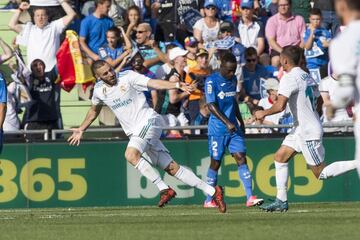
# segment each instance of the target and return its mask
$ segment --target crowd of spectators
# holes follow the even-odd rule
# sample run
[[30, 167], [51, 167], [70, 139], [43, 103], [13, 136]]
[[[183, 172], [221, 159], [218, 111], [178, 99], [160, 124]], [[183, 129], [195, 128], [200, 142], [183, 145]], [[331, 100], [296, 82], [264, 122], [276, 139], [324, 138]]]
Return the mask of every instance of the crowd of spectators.
[[[60, 87], [56, 84], [57, 74], [56, 52], [64, 39], [64, 30], [71, 29], [78, 32], [80, 46], [88, 63], [104, 58], [118, 72], [131, 69], [152, 78], [196, 83], [198, 89], [190, 94], [176, 90], [145, 92], [149, 105], [164, 116], [164, 122], [170, 127], [206, 124], [209, 114], [204, 98], [204, 81], [209, 74], [219, 70], [219, 63], [223, 54], [229, 52], [235, 55], [238, 63], [236, 73], [239, 108], [246, 124], [260, 124], [271, 125], [292, 122], [291, 112], [285, 111], [266, 119], [262, 122], [255, 121], [252, 113], [258, 109], [268, 109], [277, 99], [278, 84], [284, 74], [279, 63], [279, 56], [284, 46], [295, 45], [304, 49], [304, 69], [310, 73], [314, 80], [309, 85], [309, 97], [324, 122], [328, 122], [323, 113], [336, 87], [335, 76], [331, 74], [329, 65], [328, 48], [332, 38], [342, 29], [335, 15], [333, 0], [178, 0], [93, 0], [86, 1], [62, 0], [33, 0], [27, 1], [11, 0], [3, 9], [16, 9], [9, 23], [9, 27], [18, 34], [13, 46], [18, 65], [12, 67], [16, 84], [27, 90], [30, 99], [25, 106], [26, 110], [22, 124], [7, 121], [20, 121], [15, 117], [5, 118], [4, 130], [10, 130], [6, 126], [26, 127], [30, 129], [51, 129], [62, 128], [60, 106]], [[18, 104], [21, 100], [15, 93], [19, 87], [9, 84], [8, 108], [16, 112], [20, 111]], [[331, 121], [340, 121], [351, 120], [351, 109], [344, 109]], [[180, 137], [186, 134], [206, 133], [206, 131], [174, 131], [168, 131], [168, 137]], [[18, 44], [27, 48], [26, 66], [21, 65], [22, 56], [18, 51]], [[246, 130], [252, 133], [264, 133], [281, 132], [285, 129], [272, 129]], [[23, 22], [20, 17], [27, 12], [29, 13], [29, 22]]]

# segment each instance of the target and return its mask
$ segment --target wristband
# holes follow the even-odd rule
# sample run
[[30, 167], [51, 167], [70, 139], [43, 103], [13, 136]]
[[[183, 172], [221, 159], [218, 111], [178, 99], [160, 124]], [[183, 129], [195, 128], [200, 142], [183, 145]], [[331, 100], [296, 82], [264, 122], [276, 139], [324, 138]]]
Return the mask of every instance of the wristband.
[[176, 82], [175, 88], [180, 89], [180, 82]]

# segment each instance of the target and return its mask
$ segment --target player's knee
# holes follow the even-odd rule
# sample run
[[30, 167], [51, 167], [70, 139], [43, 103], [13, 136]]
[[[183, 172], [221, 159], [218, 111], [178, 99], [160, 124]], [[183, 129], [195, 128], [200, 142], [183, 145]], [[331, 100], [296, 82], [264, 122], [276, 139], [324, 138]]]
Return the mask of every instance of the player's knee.
[[238, 166], [245, 164], [246, 164], [246, 155], [241, 153], [235, 153], [233, 156], [235, 160], [236, 161]]
[[131, 149], [127, 149], [125, 152], [125, 157], [128, 162], [134, 166], [137, 164], [140, 158], [140, 153], [138, 151]]
[[176, 174], [180, 167], [175, 161], [172, 161], [164, 170], [169, 174], [172, 176], [174, 176]]
[[217, 171], [218, 171], [219, 167], [220, 169], [221, 162], [219, 161], [217, 161], [213, 159], [211, 159], [210, 166], [211, 169]]
[[276, 162], [283, 163], [287, 162], [287, 160], [284, 153], [281, 151], [277, 151], [274, 156], [274, 159]]

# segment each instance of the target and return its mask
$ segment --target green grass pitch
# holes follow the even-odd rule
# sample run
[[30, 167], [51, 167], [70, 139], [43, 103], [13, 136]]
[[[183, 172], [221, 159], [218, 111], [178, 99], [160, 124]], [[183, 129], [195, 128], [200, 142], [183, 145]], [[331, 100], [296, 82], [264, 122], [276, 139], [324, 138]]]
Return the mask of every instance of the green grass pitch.
[[0, 240], [28, 240], [32, 239], [40, 240], [59, 239], [63, 240], [92, 239], [104, 239], [108, 240], [117, 239], [125, 240], [130, 239], [134, 240], [143, 239], [149, 240], [154, 239], [203, 239], [207, 240], [212, 239], [220, 240], [225, 239], [243, 240], [250, 239], [288, 239], [293, 240], [297, 239], [306, 240], [315, 239], [319, 240], [324, 239], [329, 240], [360, 239], [360, 202], [349, 202], [345, 203], [319, 203], [291, 204], [288, 213], [269, 213], [263, 212], [256, 208], [247, 209], [243, 206], [235, 205], [228, 205], [228, 214], [219, 214], [216, 209], [204, 209], [200, 206], [173, 206], [169, 205], [162, 209], [155, 207], [128, 207], [52, 209], [12, 210], [0, 210]]

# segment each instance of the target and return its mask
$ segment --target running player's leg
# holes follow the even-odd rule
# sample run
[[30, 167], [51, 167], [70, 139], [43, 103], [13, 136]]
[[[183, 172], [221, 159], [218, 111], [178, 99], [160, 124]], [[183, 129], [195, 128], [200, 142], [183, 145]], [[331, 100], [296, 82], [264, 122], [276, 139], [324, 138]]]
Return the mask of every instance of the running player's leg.
[[322, 180], [340, 175], [357, 168], [356, 167], [356, 160], [348, 161], [340, 161], [334, 162], [328, 165], [325, 164], [324, 159], [325, 155], [325, 151], [321, 140], [312, 140], [310, 141], [304, 141], [302, 148], [302, 152], [307, 163], [310, 167], [315, 175], [318, 179]]
[[[225, 142], [227, 141], [228, 137], [222, 136], [221, 137], [217, 136], [213, 136], [209, 135], [208, 138], [208, 148], [211, 161], [208, 169], [207, 176], [207, 184], [208, 184], [214, 187], [217, 185], [218, 173], [218, 171], [220, 167], [222, 158], [224, 154], [225, 148], [226, 147]], [[216, 207], [216, 206], [213, 200], [212, 195], [208, 194], [204, 203], [204, 207]]]
[[232, 155], [237, 163], [238, 167], [238, 171], [239, 177], [243, 185], [246, 195], [247, 199], [246, 204], [248, 207], [256, 205], [260, 205], [263, 203], [263, 199], [257, 199], [254, 195], [253, 197], [252, 188], [252, 177], [247, 164], [246, 159], [246, 148], [245, 144], [244, 139], [240, 134], [236, 133], [231, 135], [228, 145], [229, 150]]

